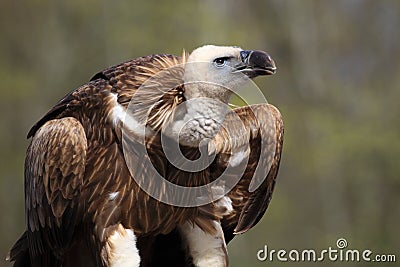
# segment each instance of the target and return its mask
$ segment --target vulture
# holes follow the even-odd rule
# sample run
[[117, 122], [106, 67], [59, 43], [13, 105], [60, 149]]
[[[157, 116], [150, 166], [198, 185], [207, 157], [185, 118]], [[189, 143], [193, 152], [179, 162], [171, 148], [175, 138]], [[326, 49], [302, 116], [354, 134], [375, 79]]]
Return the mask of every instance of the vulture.
[[244, 233], [257, 224], [264, 214], [271, 199], [279, 166], [283, 142], [283, 122], [278, 108], [266, 103], [233, 108], [229, 103], [231, 96], [257, 76], [275, 74], [275, 63], [268, 53], [258, 50], [244, 50], [236, 46], [205, 45], [181, 56], [157, 54], [136, 58], [100, 71], [88, 82], [66, 95], [31, 128], [27, 136], [31, 141], [27, 151], [25, 163], [25, 207], [26, 229], [6, 257], [16, 266], [169, 266], [229, 266], [226, 244], [237, 234]]

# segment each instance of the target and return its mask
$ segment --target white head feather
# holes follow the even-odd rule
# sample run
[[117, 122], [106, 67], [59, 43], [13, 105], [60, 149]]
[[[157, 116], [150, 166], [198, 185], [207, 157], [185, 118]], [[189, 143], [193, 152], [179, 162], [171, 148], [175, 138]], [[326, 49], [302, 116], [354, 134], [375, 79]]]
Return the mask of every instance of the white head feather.
[[[235, 66], [241, 63], [240, 52], [243, 51], [240, 47], [230, 46], [224, 46], [206, 45], [194, 50], [190, 55], [185, 66], [185, 70], [183, 79], [185, 83], [185, 97], [188, 99], [201, 97], [205, 97], [217, 99], [225, 103], [227, 103], [232, 92], [244, 83], [249, 78], [241, 72], [235, 72]], [[222, 62], [224, 60], [223, 64], [218, 64], [218, 62]]]

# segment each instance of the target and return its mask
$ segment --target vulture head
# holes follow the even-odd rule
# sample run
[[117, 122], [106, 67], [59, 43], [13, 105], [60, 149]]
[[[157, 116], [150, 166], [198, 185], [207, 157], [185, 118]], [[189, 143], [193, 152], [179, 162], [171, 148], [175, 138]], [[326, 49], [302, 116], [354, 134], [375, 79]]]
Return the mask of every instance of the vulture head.
[[233, 46], [223, 46], [207, 45], [196, 49], [191, 53], [185, 66], [184, 75], [183, 79], [185, 83], [185, 95], [186, 99], [202, 97], [216, 98], [226, 103], [229, 99], [231, 92], [243, 85], [249, 78], [253, 78], [260, 75], [270, 75], [275, 73], [276, 69], [275, 63], [269, 55], [263, 51], [258, 51], [244, 50], [239, 47]]
[[179, 143], [191, 146], [198, 146], [200, 142], [211, 139], [216, 135], [229, 109], [227, 104], [232, 93], [238, 89], [251, 79], [257, 76], [274, 74], [276, 70], [275, 64], [271, 57], [264, 51], [258, 51], [244, 50], [239, 47], [233, 46], [223, 46], [207, 45], [196, 49], [190, 54], [184, 66], [184, 72], [183, 76], [184, 86], [184, 96], [186, 100], [183, 105], [177, 108], [176, 115], [170, 129], [166, 131], [167, 135], [172, 136], [179, 137]]

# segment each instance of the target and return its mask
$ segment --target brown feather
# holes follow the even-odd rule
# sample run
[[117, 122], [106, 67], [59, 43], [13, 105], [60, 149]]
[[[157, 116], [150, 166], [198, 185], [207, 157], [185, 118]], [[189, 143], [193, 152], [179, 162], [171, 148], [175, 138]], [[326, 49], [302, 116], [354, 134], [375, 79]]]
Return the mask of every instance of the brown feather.
[[[222, 223], [227, 243], [233, 238], [233, 234], [243, 233], [250, 229], [260, 220], [267, 208], [271, 198], [279, 165], [283, 141], [283, 123], [279, 112], [274, 106], [266, 104], [261, 104], [235, 109], [229, 113], [224, 122], [224, 126], [214, 140], [217, 152], [217, 156], [215, 168], [212, 172], [215, 176], [219, 175], [228, 167], [229, 161], [234, 154], [245, 148], [245, 144], [248, 143], [250, 150], [247, 161], [244, 173], [240, 180], [228, 195], [232, 201], [233, 212], [222, 219]], [[256, 181], [263, 181], [255, 191], [251, 191], [252, 178]], [[235, 171], [231, 173], [227, 175], [235, 176]], [[241, 123], [237, 122], [237, 115], [240, 119]], [[261, 147], [262, 140], [266, 143]]]
[[[261, 217], [267, 207], [273, 188], [276, 171], [271, 171], [262, 185], [252, 193], [248, 192], [253, 169], [260, 155], [268, 154], [271, 147], [266, 151], [257, 151], [259, 139], [278, 138], [275, 156], [272, 163], [273, 170], [277, 170], [281, 147], [281, 136], [268, 137], [273, 121], [262, 124], [255, 122], [255, 116], [245, 108], [238, 109], [228, 114], [225, 124], [227, 130], [222, 130], [215, 138], [217, 157], [212, 166], [196, 173], [186, 172], [178, 169], [168, 162], [161, 146], [160, 129], [173, 118], [175, 107], [184, 102], [183, 69], [187, 56], [184, 51], [182, 58], [171, 55], [152, 55], [131, 60], [108, 68], [98, 73], [87, 83], [76, 89], [61, 100], [29, 130], [28, 137], [33, 137], [27, 153], [25, 168], [27, 231], [25, 240], [32, 266], [62, 266], [65, 255], [71, 255], [71, 251], [79, 251], [80, 246], [94, 256], [93, 261], [98, 266], [104, 266], [105, 258], [100, 249], [106, 244], [108, 235], [120, 224], [125, 228], [133, 229], [138, 238], [170, 233], [189, 220], [208, 233], [215, 233], [215, 228], [208, 222], [220, 219], [226, 231], [232, 234], [235, 227], [237, 232], [242, 232], [252, 227]], [[170, 206], [151, 197], [139, 187], [136, 181], [156, 190], [159, 195], [172, 194], [163, 186], [159, 187], [153, 182], [156, 175], [160, 175], [169, 181], [182, 186], [198, 186], [208, 184], [227, 167], [229, 160], [250, 139], [250, 155], [244, 176], [229, 195], [233, 202], [234, 212], [227, 216], [225, 207], [219, 207], [213, 203], [200, 207], [189, 208]], [[146, 137], [144, 148], [135, 136], [124, 130], [124, 124], [113, 120], [113, 109], [116, 104], [120, 105], [140, 122], [152, 129], [153, 134]], [[184, 156], [193, 159], [199, 157], [200, 150], [181, 146]], [[13, 250], [12, 259], [25, 256], [25, 247], [19, 242]], [[229, 122], [232, 113], [238, 114], [246, 128], [235, 129], [236, 125]], [[255, 113], [264, 115], [268, 106], [256, 106]], [[226, 138], [228, 132], [236, 137], [228, 142]], [[182, 199], [187, 200], [195, 196], [181, 195]], [[276, 120], [280, 122], [279, 113], [274, 112]], [[283, 132], [277, 123], [277, 133]], [[130, 157], [124, 157], [124, 153], [128, 153]], [[109, 196], [117, 193], [115, 198]]]

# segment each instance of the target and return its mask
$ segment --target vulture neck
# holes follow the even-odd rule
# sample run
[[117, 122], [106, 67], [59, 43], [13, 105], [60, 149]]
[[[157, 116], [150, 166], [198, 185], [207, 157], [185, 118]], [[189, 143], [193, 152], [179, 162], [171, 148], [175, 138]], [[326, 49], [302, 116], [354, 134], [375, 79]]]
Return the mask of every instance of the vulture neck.
[[228, 103], [231, 93], [219, 85], [194, 83], [195, 84], [185, 84], [185, 95], [186, 101], [179, 105], [175, 114], [175, 118], [173, 121], [169, 131], [167, 129], [167, 134], [175, 138], [179, 138], [179, 143], [186, 146], [197, 147], [206, 143], [213, 139], [220, 129], [221, 126], [229, 109]]

